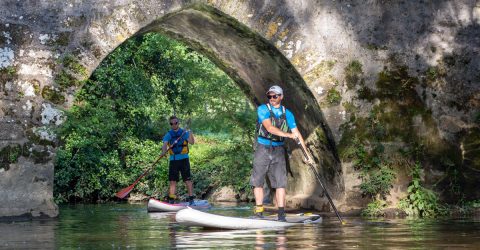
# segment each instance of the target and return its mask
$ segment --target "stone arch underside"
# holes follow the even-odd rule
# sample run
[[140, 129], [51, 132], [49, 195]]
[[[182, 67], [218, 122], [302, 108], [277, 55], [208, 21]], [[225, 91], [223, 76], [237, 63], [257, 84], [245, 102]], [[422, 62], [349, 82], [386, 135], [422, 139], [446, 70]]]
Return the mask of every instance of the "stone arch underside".
[[[341, 167], [335, 147], [335, 143], [318, 103], [301, 76], [286, 57], [265, 39], [234, 19], [209, 6], [197, 4], [157, 19], [140, 30], [136, 35], [140, 35], [150, 32], [159, 32], [181, 41], [208, 57], [231, 77], [256, 106], [266, 102], [265, 94], [269, 87], [274, 84], [280, 85], [284, 89], [285, 97], [283, 104], [294, 113], [301, 133], [305, 137], [309, 148], [319, 164], [318, 170], [324, 178], [322, 182], [326, 183], [330, 194], [335, 198], [341, 198], [344, 190]], [[293, 151], [289, 164], [289, 177], [287, 195], [287, 205], [294, 207], [314, 208], [321, 210], [329, 210], [330, 206], [323, 194], [323, 190], [313, 175], [302, 161], [302, 151], [293, 143], [289, 141], [289, 148]]]

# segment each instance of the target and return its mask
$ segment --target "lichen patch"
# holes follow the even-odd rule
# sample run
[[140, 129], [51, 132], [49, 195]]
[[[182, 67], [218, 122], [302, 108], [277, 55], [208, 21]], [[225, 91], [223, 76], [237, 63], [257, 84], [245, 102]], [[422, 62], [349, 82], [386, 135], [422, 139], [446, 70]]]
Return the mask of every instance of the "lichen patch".
[[38, 64], [21, 64], [19, 67], [18, 75], [42, 75], [50, 78], [53, 76], [52, 71], [51, 69], [45, 66]]
[[34, 128], [33, 131], [35, 134], [36, 135], [42, 140], [50, 141], [54, 141], [56, 138], [56, 134], [50, 129], [44, 126], [45, 127]]
[[21, 90], [21, 91], [25, 97], [31, 97], [35, 96], [35, 89], [33, 84], [27, 81], [22, 81], [17, 83]]
[[14, 60], [14, 53], [12, 49], [7, 47], [3, 47], [5, 48], [0, 48], [0, 68], [4, 68], [8, 67], [12, 65]]
[[41, 123], [46, 125], [51, 124], [60, 125], [64, 122], [65, 118], [63, 116], [63, 112], [55, 108], [50, 104], [46, 103], [45, 102], [42, 106], [41, 119]]

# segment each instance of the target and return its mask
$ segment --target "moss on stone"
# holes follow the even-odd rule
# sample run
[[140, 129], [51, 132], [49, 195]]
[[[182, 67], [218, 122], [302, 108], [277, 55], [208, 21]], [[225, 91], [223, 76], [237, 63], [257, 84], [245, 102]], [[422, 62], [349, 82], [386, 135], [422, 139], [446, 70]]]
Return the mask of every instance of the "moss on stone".
[[[386, 69], [379, 73], [378, 79], [376, 83], [377, 91], [371, 90], [366, 87], [362, 88], [359, 98], [370, 100], [376, 99], [380, 102], [373, 107], [368, 117], [351, 117], [350, 121], [341, 127], [343, 134], [339, 147], [340, 150], [344, 150], [350, 146], [349, 138], [357, 137], [359, 141], [370, 143], [373, 141], [402, 141], [409, 147], [418, 149], [421, 148], [423, 152], [414, 154], [417, 156], [422, 156], [423, 160], [442, 165], [442, 162], [453, 162], [456, 164], [460, 164], [459, 151], [454, 146], [449, 144], [440, 137], [437, 126], [430, 112], [424, 105], [414, 88], [419, 82], [417, 78], [409, 76], [407, 68], [402, 66], [390, 70]], [[419, 148], [418, 145], [424, 145]]]
[[22, 152], [22, 148], [21, 145], [17, 144], [13, 144], [5, 147], [0, 150], [0, 168], [2, 168], [6, 171], [7, 170], [9, 170], [9, 165], [13, 163], [16, 163]]
[[386, 50], [388, 49], [387, 46], [380, 46], [376, 44], [370, 43], [369, 42], [366, 46], [367, 49], [372, 50]]
[[401, 66], [390, 70], [385, 70], [380, 72], [376, 83], [377, 91], [376, 95], [381, 98], [388, 98], [397, 100], [402, 101], [403, 98], [408, 98], [410, 101], [415, 100], [419, 100], [414, 88], [419, 82], [417, 78], [409, 76], [406, 66]]
[[21, 155], [24, 157], [29, 157], [30, 155], [30, 149], [33, 145], [33, 143], [29, 141], [25, 143], [22, 146], [22, 151]]
[[13, 66], [7, 66], [9, 67], [1, 68], [0, 69], [0, 84], [2, 84], [2, 86], [0, 86], [0, 89], [4, 91], [4, 95], [8, 96], [8, 92], [5, 89], [5, 85], [7, 82], [15, 80], [17, 77], [17, 69]]
[[321, 83], [323, 85], [329, 84], [333, 85], [337, 85], [339, 83], [338, 82], [330, 73], [337, 61], [333, 60], [325, 60], [323, 61], [322, 61], [306, 74], [304, 78], [306, 82], [310, 84], [317, 81]]
[[32, 39], [30, 28], [28, 25], [9, 23], [7, 27], [7, 25], [2, 25], [0, 28], [0, 33], [4, 32], [9, 34], [10, 38], [8, 38], [5, 36], [0, 36], [0, 44], [8, 44], [5, 42], [9, 41], [11, 43], [9, 44], [14, 44], [18, 46], [23, 46], [21, 45], [29, 44]]
[[56, 40], [56, 44], [60, 46], [68, 46], [68, 45], [70, 42], [70, 32], [61, 32]]
[[71, 71], [71, 73], [76, 74], [74, 75], [79, 75], [83, 77], [87, 77], [87, 70], [77, 59], [77, 58], [70, 54], [66, 54], [61, 60], [63, 67]]
[[358, 110], [358, 106], [357, 108], [352, 102], [344, 102], [342, 105], [347, 113], [351, 114], [355, 114]]
[[79, 27], [85, 24], [87, 20], [86, 14], [82, 14], [78, 16], [70, 16], [68, 20], [65, 22], [68, 27]]
[[478, 124], [480, 125], [480, 111], [476, 111], [475, 113], [474, 111], [473, 117], [473, 121]]
[[11, 81], [17, 78], [17, 71], [15, 67], [13, 66], [7, 66], [9, 67], [1, 68], [0, 69], [0, 83], [1, 81], [4, 85], [7, 81]]
[[327, 102], [331, 105], [339, 105], [341, 101], [342, 98], [340, 92], [335, 89], [336, 88], [332, 88], [327, 91]]
[[35, 95], [39, 95], [41, 91], [40, 88], [40, 82], [37, 80], [32, 80], [31, 82], [33, 86]]
[[328, 145], [328, 140], [327, 135], [326, 135], [324, 130], [320, 127], [319, 127], [315, 129], [315, 135], [317, 136], [317, 140], [322, 144], [320, 145]]
[[345, 80], [349, 89], [352, 89], [355, 85], [359, 83], [360, 80], [363, 73], [362, 66], [362, 65], [358, 60], [354, 60], [348, 64], [344, 69], [345, 73]]
[[50, 153], [46, 150], [38, 151], [33, 149], [31, 157], [34, 161], [35, 164], [41, 164], [49, 162], [51, 160]]
[[86, 68], [78, 61], [76, 57], [70, 54], [67, 54], [60, 58], [59, 63], [61, 64], [61, 68], [60, 72], [55, 75], [54, 79], [55, 83], [63, 89], [74, 86], [78, 86], [82, 85], [84, 81], [88, 76], [88, 72]]
[[425, 73], [427, 81], [430, 82], [435, 81], [437, 79], [438, 75], [436, 68], [437, 67], [429, 67], [426, 71]]
[[358, 90], [357, 95], [358, 93], [358, 98], [366, 100], [371, 102], [372, 101], [376, 98], [375, 95], [374, 91], [372, 91], [369, 87], [365, 86], [362, 83], [362, 87]]
[[50, 101], [55, 104], [62, 104], [65, 102], [65, 98], [62, 93], [54, 89], [53, 87], [49, 86], [45, 86], [43, 89], [41, 94], [44, 99]]
[[480, 171], [480, 129], [476, 128], [474, 128], [469, 131], [464, 138], [462, 142], [463, 150], [463, 160], [469, 167], [474, 169], [478, 171]]
[[74, 86], [78, 86], [80, 85], [78, 80], [72, 75], [63, 69], [59, 72], [61, 73], [56, 74], [54, 79], [55, 83], [59, 85], [62, 88], [66, 88]]

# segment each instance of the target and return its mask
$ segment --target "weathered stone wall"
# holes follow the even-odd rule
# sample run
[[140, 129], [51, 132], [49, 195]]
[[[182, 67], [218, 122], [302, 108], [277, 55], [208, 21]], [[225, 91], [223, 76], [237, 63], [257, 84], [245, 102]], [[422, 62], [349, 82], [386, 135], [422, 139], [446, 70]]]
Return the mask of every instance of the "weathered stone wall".
[[[343, 210], [365, 205], [356, 186], [358, 179], [348, 160], [342, 158], [341, 152], [353, 146], [352, 137], [369, 138], [371, 126], [383, 123], [380, 140], [388, 150], [411, 146], [412, 141], [426, 149], [421, 152], [429, 156], [424, 179], [431, 184], [442, 183], [452, 166], [461, 172], [465, 189], [470, 197], [480, 197], [475, 188], [480, 169], [479, 151], [480, 124], [480, 59], [480, 4], [474, 0], [454, 1], [281, 1], [128, 1], [25, 1], [5, 0], [0, 5], [0, 216], [41, 215], [56, 216], [57, 210], [52, 200], [53, 160], [57, 139], [51, 129], [62, 123], [62, 111], [72, 104], [74, 93], [105, 56], [121, 43], [133, 35], [149, 31], [163, 32], [185, 42], [207, 55], [230, 75], [255, 103], [263, 102], [264, 90], [273, 82], [278, 82], [287, 89], [286, 103], [297, 115], [302, 132], [309, 138], [309, 143], [336, 199]], [[324, 208], [328, 206], [312, 176], [300, 163], [300, 152], [294, 151], [292, 162], [292, 177], [289, 182], [289, 205]], [[398, 179], [394, 195], [404, 192], [406, 176]], [[201, 3], [214, 8], [197, 5], [191, 3]]]

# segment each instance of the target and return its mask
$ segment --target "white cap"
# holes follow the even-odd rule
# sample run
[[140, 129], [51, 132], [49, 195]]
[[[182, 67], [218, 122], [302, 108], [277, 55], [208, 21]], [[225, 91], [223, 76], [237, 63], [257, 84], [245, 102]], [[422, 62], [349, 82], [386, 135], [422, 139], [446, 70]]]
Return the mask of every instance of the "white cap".
[[274, 92], [276, 94], [283, 95], [283, 91], [282, 88], [277, 85], [273, 85], [273, 87], [272, 85], [266, 93], [267, 95], [270, 92]]

